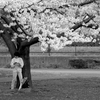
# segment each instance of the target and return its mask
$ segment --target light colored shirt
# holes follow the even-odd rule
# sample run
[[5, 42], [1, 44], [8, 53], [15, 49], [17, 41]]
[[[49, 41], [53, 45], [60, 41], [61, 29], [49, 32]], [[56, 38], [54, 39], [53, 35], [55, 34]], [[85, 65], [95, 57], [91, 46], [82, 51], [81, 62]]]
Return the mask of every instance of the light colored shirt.
[[11, 64], [10, 64], [12, 68], [17, 67], [19, 67], [19, 66], [15, 65], [16, 62], [16, 64], [20, 64], [20, 66], [20, 68], [23, 68], [24, 64], [23, 59], [19, 57], [15, 58], [15, 57], [11, 60]]

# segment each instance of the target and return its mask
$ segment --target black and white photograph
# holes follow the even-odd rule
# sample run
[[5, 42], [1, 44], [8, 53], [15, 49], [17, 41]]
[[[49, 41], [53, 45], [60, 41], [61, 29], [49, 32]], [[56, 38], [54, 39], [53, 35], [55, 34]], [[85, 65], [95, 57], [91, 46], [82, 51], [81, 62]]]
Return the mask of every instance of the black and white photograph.
[[0, 100], [100, 100], [100, 0], [0, 0]]

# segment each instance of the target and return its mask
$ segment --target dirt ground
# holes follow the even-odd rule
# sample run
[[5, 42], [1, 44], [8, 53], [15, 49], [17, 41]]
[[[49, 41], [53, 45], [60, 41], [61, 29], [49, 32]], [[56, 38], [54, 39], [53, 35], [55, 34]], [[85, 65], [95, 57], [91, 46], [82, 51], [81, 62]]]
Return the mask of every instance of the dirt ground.
[[27, 90], [23, 90], [23, 88], [19, 93], [17, 90], [13, 91], [10, 90], [10, 82], [0, 82], [0, 100], [100, 100], [100, 78], [68, 78], [66, 79], [57, 79], [41, 80], [34, 80], [33, 83], [33, 91], [31, 93]]

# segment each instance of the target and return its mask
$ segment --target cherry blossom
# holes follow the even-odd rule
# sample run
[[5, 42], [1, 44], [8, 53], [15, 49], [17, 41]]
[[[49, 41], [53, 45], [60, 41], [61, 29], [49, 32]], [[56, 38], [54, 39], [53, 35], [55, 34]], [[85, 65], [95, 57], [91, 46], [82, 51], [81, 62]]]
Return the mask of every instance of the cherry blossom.
[[[25, 37], [29, 36], [33, 38], [36, 36], [40, 38], [39, 39], [41, 43], [41, 50], [44, 51], [48, 48], [48, 44], [50, 44], [50, 47], [55, 48], [53, 49], [58, 50], [64, 48], [66, 45], [71, 44], [74, 42], [91, 42], [92, 38], [90, 38], [90, 36], [94, 37], [98, 36], [99, 33], [100, 35], [100, 18], [99, 13], [100, 15], [100, 10], [97, 8], [99, 7], [97, 3], [91, 3], [87, 5], [84, 5], [83, 3], [88, 1], [84, 0], [61, 0], [6, 0], [4, 3], [4, 0], [2, 0], [1, 2], [0, 0], [0, 4], [3, 3], [3, 5], [6, 5], [4, 10], [7, 12], [11, 13], [15, 16], [11, 17], [13, 21], [13, 22], [12, 21], [9, 26], [5, 25], [3, 26], [8, 27], [15, 26], [16, 24], [17, 23], [12, 23], [15, 21], [13, 20], [17, 20], [18, 22], [26, 32], [28, 34], [24, 35], [18, 27], [18, 31], [22, 33], [18, 35], [21, 37], [29, 40], [32, 38], [27, 38]], [[72, 27], [76, 25], [77, 23], [82, 24], [81, 28], [74, 30]], [[95, 16], [96, 17], [92, 20], [87, 22], [83, 20], [85, 20], [91, 16]], [[86, 33], [88, 34], [86, 38]], [[81, 35], [80, 33], [81, 31]]]

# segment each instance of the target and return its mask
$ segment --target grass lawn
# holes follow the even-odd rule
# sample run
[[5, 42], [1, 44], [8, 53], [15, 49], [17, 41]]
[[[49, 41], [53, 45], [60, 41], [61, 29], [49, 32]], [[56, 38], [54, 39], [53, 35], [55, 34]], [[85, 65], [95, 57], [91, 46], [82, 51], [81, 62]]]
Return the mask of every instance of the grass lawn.
[[1, 82], [0, 83], [0, 100], [100, 100], [100, 78], [68, 78], [70, 79], [66, 78], [68, 79], [59, 79], [43, 80], [34, 80], [33, 83], [33, 90], [30, 94], [30, 92], [26, 92], [21, 90], [20, 92], [16, 91], [13, 91], [13, 92], [9, 89], [10, 87], [10, 82], [5, 82], [7, 83]]
[[[10, 90], [11, 81], [4, 81], [6, 78], [9, 79], [9, 77], [13, 77], [10, 75], [12, 75], [10, 70], [4, 70], [6, 71], [0, 70], [0, 78], [4, 78], [4, 80], [2, 81], [0, 81], [0, 100], [100, 100], [100, 78], [96, 77], [97, 78], [93, 77], [77, 78], [78, 77], [73, 78], [75, 77], [69, 78], [71, 77], [56, 79], [45, 79], [33, 80], [33, 90], [34, 91], [30, 92], [26, 89], [27, 90], [23, 89], [19, 92], [17, 90], [13, 91]], [[41, 75], [43, 76], [41, 77], [51, 77], [51, 76], [47, 74], [46, 75], [39, 73], [41, 74], [37, 75], [35, 72], [34, 74], [34, 78], [38, 76]], [[53, 78], [53, 75], [57, 75], [55, 74], [52, 75]]]

